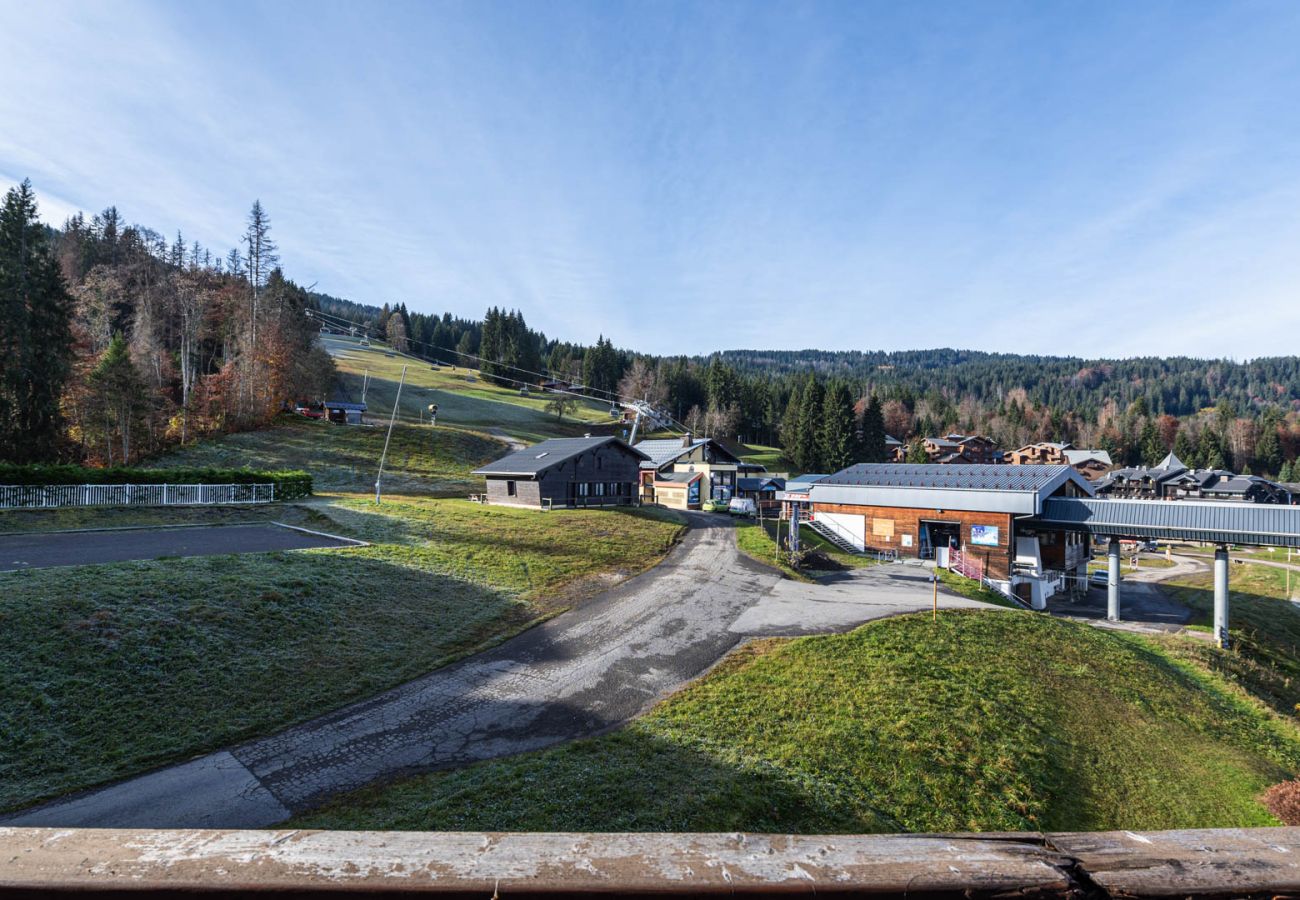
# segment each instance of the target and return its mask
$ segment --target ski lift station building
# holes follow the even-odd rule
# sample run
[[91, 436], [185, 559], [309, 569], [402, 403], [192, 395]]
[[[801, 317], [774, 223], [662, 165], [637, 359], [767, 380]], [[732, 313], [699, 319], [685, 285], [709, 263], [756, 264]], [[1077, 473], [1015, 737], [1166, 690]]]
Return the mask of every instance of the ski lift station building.
[[947, 556], [960, 554], [982, 576], [1001, 583], [1008, 592], [1025, 583], [1026, 601], [1056, 592], [1073, 576], [1085, 579], [1090, 553], [1085, 534], [1062, 527], [1045, 527], [1033, 521], [1042, 511], [1045, 500], [1054, 497], [1092, 497], [1092, 486], [1070, 466], [890, 464], [859, 464], [814, 481], [807, 489], [810, 518], [817, 529], [856, 549], [882, 551], [898, 557], [935, 558], [947, 565]]
[[1085, 585], [1091, 538], [1108, 539], [1108, 619], [1120, 619], [1119, 548], [1122, 539], [1199, 541], [1218, 544], [1214, 559], [1214, 633], [1221, 644], [1227, 640], [1229, 545], [1300, 547], [1300, 507], [1223, 501], [1115, 499], [1094, 496], [1093, 486], [1068, 465], [944, 465], [860, 464], [816, 481], [806, 489], [813, 526], [838, 542], [856, 549], [885, 550], [903, 557], [933, 557], [968, 576], [986, 579], [995, 588], [1041, 609], [1047, 598], [1067, 587]]

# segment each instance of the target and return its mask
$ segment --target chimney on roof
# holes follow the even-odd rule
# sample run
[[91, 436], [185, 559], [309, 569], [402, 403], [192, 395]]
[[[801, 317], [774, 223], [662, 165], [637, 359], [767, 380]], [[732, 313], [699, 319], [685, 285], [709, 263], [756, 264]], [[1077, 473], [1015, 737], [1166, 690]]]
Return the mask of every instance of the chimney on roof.
[[683, 435], [682, 444], [683, 449], [688, 448], [692, 445], [693, 441], [693, 435], [689, 432], [687, 432]]

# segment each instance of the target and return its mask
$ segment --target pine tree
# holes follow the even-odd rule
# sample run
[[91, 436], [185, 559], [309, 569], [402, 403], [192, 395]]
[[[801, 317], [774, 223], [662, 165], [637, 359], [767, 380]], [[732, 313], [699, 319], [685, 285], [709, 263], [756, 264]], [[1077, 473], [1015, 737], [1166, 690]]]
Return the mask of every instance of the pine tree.
[[1176, 436], [1172, 452], [1189, 468], [1199, 468], [1200, 453], [1191, 438], [1187, 428], [1180, 428]]
[[1201, 465], [1205, 469], [1223, 469], [1227, 467], [1224, 443], [1218, 431], [1212, 427], [1206, 427], [1202, 432], [1198, 447]]
[[256, 345], [261, 294], [271, 273], [278, 265], [277, 246], [270, 237], [270, 220], [259, 200], [255, 200], [250, 212], [243, 240], [246, 252], [247, 272], [250, 290], [251, 319], [250, 324], [253, 343]]
[[1149, 466], [1157, 464], [1167, 453], [1160, 436], [1159, 430], [1154, 420], [1148, 419], [1140, 432], [1139, 446], [1142, 463]]
[[836, 382], [827, 390], [823, 403], [818, 444], [820, 465], [828, 472], [836, 472], [849, 466], [853, 461], [855, 422], [851, 393], [844, 383]]
[[923, 440], [919, 437], [908, 447], [907, 458], [907, 462], [911, 464], [926, 464], [930, 462], [929, 454], [926, 452]]
[[1282, 463], [1282, 452], [1274, 419], [1266, 416], [1261, 423], [1261, 435], [1256, 443], [1255, 452], [1256, 464], [1263, 473], [1279, 473]]
[[798, 433], [799, 442], [794, 449], [795, 454], [794, 458], [799, 468], [806, 472], [819, 471], [826, 468], [821, 459], [819, 438], [825, 398], [825, 392], [821, 383], [815, 377], [809, 379], [802, 394], [799, 413], [800, 421]]
[[29, 180], [7, 192], [0, 210], [0, 458], [22, 463], [49, 458], [54, 453], [61, 431], [59, 401], [69, 372], [72, 340], [70, 326], [71, 300], [57, 262], [50, 249], [46, 230], [38, 220], [35, 196]]
[[148, 400], [146, 387], [130, 357], [127, 344], [119, 331], [114, 337], [89, 376], [89, 385], [104, 420], [104, 439], [109, 463], [114, 462], [114, 444], [120, 445], [121, 454], [120, 463], [127, 464], [131, 459], [133, 433], [144, 417]]
[[798, 468], [802, 468], [801, 464], [796, 455], [797, 449], [803, 443], [801, 433], [803, 419], [801, 414], [803, 390], [801, 385], [796, 384], [791, 391], [784, 414], [781, 419], [780, 430], [781, 444], [785, 457], [791, 461]]
[[860, 436], [860, 461], [878, 463], [886, 461], [887, 448], [885, 439], [886, 435], [882, 409], [877, 397], [873, 392], [863, 411]]

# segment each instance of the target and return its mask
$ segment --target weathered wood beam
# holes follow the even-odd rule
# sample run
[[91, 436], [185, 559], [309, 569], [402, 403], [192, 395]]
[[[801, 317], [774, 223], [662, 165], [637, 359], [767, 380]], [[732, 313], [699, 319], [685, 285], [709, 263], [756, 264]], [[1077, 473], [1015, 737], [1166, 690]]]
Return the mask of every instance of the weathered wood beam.
[[445, 897], [661, 896], [665, 895], [854, 894], [862, 896], [1068, 898], [1103, 897], [1226, 897], [1300, 894], [1300, 828], [1105, 833], [797, 836], [729, 834], [578, 834], [60, 829], [0, 828], [0, 891], [39, 895], [215, 893], [344, 894], [365, 896], [423, 893]]

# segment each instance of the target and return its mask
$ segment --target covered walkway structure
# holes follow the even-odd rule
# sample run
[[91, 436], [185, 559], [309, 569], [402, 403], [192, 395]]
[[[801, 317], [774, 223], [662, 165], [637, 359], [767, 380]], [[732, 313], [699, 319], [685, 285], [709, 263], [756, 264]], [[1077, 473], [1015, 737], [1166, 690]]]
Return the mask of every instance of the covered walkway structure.
[[1066, 530], [1080, 531], [1108, 539], [1108, 619], [1120, 620], [1120, 540], [1187, 540], [1218, 544], [1214, 557], [1214, 635], [1222, 647], [1228, 640], [1228, 545], [1265, 546], [1300, 548], [1300, 507], [1214, 501], [1180, 501], [1099, 499], [1087, 497], [1050, 497], [1043, 500], [1041, 512], [1028, 523]]

